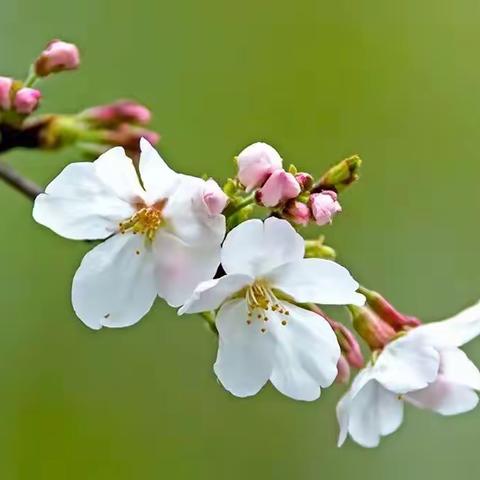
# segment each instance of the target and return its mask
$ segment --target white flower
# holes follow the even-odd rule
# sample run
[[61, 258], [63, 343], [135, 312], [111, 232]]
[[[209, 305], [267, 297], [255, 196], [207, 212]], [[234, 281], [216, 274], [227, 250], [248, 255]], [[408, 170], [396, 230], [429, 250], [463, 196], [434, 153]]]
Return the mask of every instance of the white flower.
[[269, 217], [266, 221], [250, 220], [242, 223], [228, 234], [223, 245], [221, 257], [226, 276], [200, 284], [191, 299], [180, 309], [179, 313], [193, 313], [213, 310], [221, 307], [215, 320], [219, 335], [219, 348], [214, 370], [224, 387], [234, 395], [244, 397], [256, 394], [268, 380], [283, 394], [298, 400], [314, 400], [320, 396], [320, 387], [330, 386], [336, 376], [340, 350], [335, 334], [325, 319], [310, 311], [299, 307], [295, 303], [346, 304], [364, 304], [364, 297], [356, 292], [358, 285], [345, 268], [331, 261], [316, 259], [304, 259], [304, 240], [287, 221]]
[[365, 447], [374, 447], [378, 445], [381, 438], [394, 432], [402, 423], [404, 401], [421, 408], [427, 409], [443, 415], [452, 415], [466, 412], [474, 408], [478, 402], [478, 396], [475, 390], [480, 390], [480, 372], [459, 347], [480, 334], [480, 303], [477, 304], [446, 320], [420, 326], [409, 331], [403, 336], [387, 345], [375, 362], [364, 369], [357, 375], [350, 389], [337, 405], [337, 415], [340, 427], [339, 446], [343, 444], [348, 434], [358, 443]]
[[198, 283], [213, 277], [220, 262], [220, 246], [225, 233], [225, 220], [222, 214], [212, 215], [204, 201], [205, 182], [198, 178], [178, 174], [171, 170], [147, 141], [142, 138], [139, 167], [141, 184], [132, 162], [121, 147], [113, 148], [102, 155], [94, 162], [69, 164], [48, 186], [45, 193], [36, 198], [33, 214], [36, 221], [48, 227], [58, 234], [71, 239], [107, 239], [86, 255], [75, 275], [72, 288], [72, 301], [75, 312], [84, 323], [92, 328], [129, 326], [141, 319], [150, 309], [157, 295], [163, 298], [172, 306], [180, 306], [192, 293]]

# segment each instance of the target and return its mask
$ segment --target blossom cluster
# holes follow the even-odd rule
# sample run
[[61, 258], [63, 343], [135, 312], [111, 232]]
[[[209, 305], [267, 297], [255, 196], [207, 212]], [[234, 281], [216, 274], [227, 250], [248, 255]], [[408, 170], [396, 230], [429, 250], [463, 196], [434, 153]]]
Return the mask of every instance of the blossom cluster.
[[[361, 160], [355, 155], [334, 165], [318, 178], [291, 165], [286, 169], [276, 148], [259, 141], [248, 146], [236, 155], [236, 172], [221, 185], [209, 177], [199, 178], [174, 171], [166, 164], [148, 137], [133, 129], [150, 121], [150, 111], [135, 102], [122, 101], [88, 109], [69, 119], [56, 120], [54, 139], [59, 142], [65, 136], [58, 124], [96, 141], [89, 151], [98, 153], [96, 160], [68, 164], [34, 200], [33, 219], [65, 238], [98, 242], [83, 259], [73, 277], [71, 300], [76, 316], [91, 329], [130, 327], [142, 320], [159, 297], [180, 314], [200, 314], [218, 337], [218, 353], [213, 369], [222, 386], [237, 398], [255, 395], [268, 383], [284, 395], [298, 401], [315, 401], [323, 389], [335, 383], [348, 384], [354, 370], [359, 370], [338, 404], [339, 446], [349, 437], [364, 447], [376, 447], [382, 437], [397, 431], [403, 420], [405, 403], [443, 415], [454, 415], [472, 410], [478, 402], [480, 371], [459, 347], [480, 335], [480, 302], [444, 321], [423, 324], [418, 318], [401, 313], [382, 295], [359, 284], [349, 270], [335, 261], [335, 251], [324, 243], [324, 237], [305, 238], [304, 225], [326, 227], [342, 211], [340, 196], [343, 190], [357, 180]], [[31, 74], [35, 79], [78, 67], [78, 49], [64, 42], [52, 42], [32, 66]], [[0, 77], [1, 122], [14, 122], [37, 107], [22, 110], [20, 92], [28, 86], [15, 87], [15, 81]], [[341, 322], [324, 313], [324, 304], [347, 310], [351, 322]], [[106, 150], [100, 138], [116, 146]]]

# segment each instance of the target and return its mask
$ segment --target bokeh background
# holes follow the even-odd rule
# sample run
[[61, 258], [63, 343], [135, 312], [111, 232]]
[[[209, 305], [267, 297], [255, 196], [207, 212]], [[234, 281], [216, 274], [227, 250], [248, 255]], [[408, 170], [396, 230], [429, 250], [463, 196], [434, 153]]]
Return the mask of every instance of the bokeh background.
[[[43, 111], [73, 111], [121, 97], [133, 97], [148, 104], [155, 112], [154, 125], [162, 134], [161, 152], [175, 168], [198, 175], [206, 171], [222, 180], [232, 173], [232, 157], [248, 144], [260, 139], [275, 144], [287, 161], [320, 173], [331, 163], [356, 152], [365, 159], [361, 182], [343, 195], [344, 213], [325, 232], [345, 263], [363, 283], [387, 294], [399, 307], [428, 321], [446, 317], [480, 297], [479, 213], [480, 209], [480, 61], [480, 3], [475, 0], [368, 0], [232, 1], [98, 0], [64, 1], [3, 0], [0, 10], [0, 73], [22, 77], [29, 63], [48, 40], [57, 36], [80, 44], [84, 62], [79, 72], [57, 76], [43, 84]], [[100, 479], [334, 479], [474, 478], [478, 469], [480, 410], [450, 419], [408, 409], [404, 427], [374, 450], [365, 450], [351, 443], [337, 450], [334, 407], [344, 388], [337, 386], [323, 392], [321, 400], [308, 404], [296, 403], [267, 388], [253, 399], [235, 400], [218, 385], [211, 370], [217, 344], [198, 316], [180, 318], [159, 302], [143, 322], [127, 330], [91, 332], [74, 316], [69, 301], [70, 280], [88, 245], [61, 239], [32, 221], [30, 202], [0, 183], [0, 478], [9, 480]], [[15, 151], [1, 159], [45, 185], [67, 163], [81, 158], [74, 149], [57, 154]], [[466, 349], [480, 363], [480, 339]]]

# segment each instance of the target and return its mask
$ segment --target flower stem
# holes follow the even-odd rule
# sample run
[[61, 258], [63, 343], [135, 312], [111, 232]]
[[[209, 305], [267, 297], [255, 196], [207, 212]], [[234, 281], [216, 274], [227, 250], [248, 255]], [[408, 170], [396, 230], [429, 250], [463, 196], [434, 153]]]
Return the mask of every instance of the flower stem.
[[43, 192], [42, 188], [33, 182], [19, 174], [18, 172], [3, 162], [0, 161], [0, 178], [15, 189], [23, 194], [32, 200], [34, 200], [39, 194]]
[[209, 329], [216, 335], [218, 335], [218, 331], [216, 327], [215, 320], [215, 315], [213, 311], [206, 311], [208, 312], [203, 312], [199, 313], [200, 316], [204, 318]]
[[31, 87], [38, 81], [39, 77], [36, 75], [35, 70], [33, 65], [32, 65], [29, 70], [29, 72], [26, 79], [23, 84], [23, 87]]

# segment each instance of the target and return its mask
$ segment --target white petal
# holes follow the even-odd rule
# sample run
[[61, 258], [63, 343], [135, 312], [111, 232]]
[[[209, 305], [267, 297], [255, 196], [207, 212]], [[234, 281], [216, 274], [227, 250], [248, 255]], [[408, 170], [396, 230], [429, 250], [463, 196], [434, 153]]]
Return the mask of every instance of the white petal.
[[241, 397], [255, 395], [267, 382], [272, 372], [275, 342], [273, 336], [270, 332], [263, 333], [253, 324], [247, 324], [247, 305], [245, 300], [232, 300], [223, 305], [217, 316], [216, 325], [219, 332], [219, 348], [214, 370], [218, 378], [224, 387], [234, 395]]
[[349, 433], [353, 440], [364, 447], [370, 448], [378, 446], [381, 437], [391, 434], [398, 429], [402, 422], [403, 418], [403, 402], [399, 399], [397, 395], [387, 390], [380, 384], [374, 380], [370, 380], [359, 392], [351, 402], [349, 416]]
[[140, 141], [140, 148], [141, 152], [140, 157], [139, 168], [143, 184], [149, 198], [149, 204], [160, 199], [169, 197], [173, 192], [177, 185], [180, 177], [177, 173], [170, 169], [152, 145], [143, 137]]
[[153, 248], [155, 259], [158, 295], [166, 300], [169, 305], [175, 307], [182, 305], [193, 293], [198, 284], [214, 277], [220, 263], [220, 245], [206, 245], [199, 247], [189, 245], [178, 238], [164, 231], [159, 231], [154, 239]]
[[119, 198], [130, 203], [134, 203], [143, 200], [145, 193], [141, 186], [134, 166], [130, 158], [126, 156], [124, 149], [121, 147], [114, 147], [101, 155], [93, 164], [96, 174], [102, 181], [106, 185], [112, 189]]
[[304, 240], [287, 221], [272, 217], [263, 222], [257, 219], [247, 221], [234, 228], [226, 237], [222, 251], [222, 265], [227, 273], [242, 273], [254, 276], [262, 275], [281, 265], [302, 259], [304, 255]]
[[213, 279], [199, 284], [192, 295], [178, 312], [180, 316], [185, 313], [196, 313], [215, 310], [230, 297], [246, 286], [254, 281], [253, 277], [241, 274], [230, 274], [217, 279]]
[[184, 175], [180, 175], [180, 179], [177, 187], [167, 203], [163, 212], [165, 218], [168, 226], [172, 233], [180, 238], [187, 243], [203, 246], [215, 244], [220, 245], [225, 235], [225, 218], [222, 214], [211, 216], [203, 200], [203, 193], [205, 186], [205, 181], [199, 178]]
[[[319, 315], [288, 303], [282, 304], [289, 312], [288, 316], [269, 312], [269, 321], [265, 322], [267, 331], [272, 331], [277, 342], [274, 367], [270, 379], [272, 383], [281, 393], [294, 399], [309, 401], [317, 399], [320, 395], [320, 387], [327, 387], [331, 385], [337, 376], [337, 365], [340, 355], [340, 350], [336, 336], [327, 321]], [[286, 320], [288, 324], [282, 325], [282, 320]]]
[[349, 430], [350, 414], [351, 405], [358, 393], [362, 390], [364, 386], [374, 378], [371, 366], [367, 366], [358, 373], [354, 379], [350, 388], [344, 396], [339, 401], [336, 408], [337, 418], [339, 425], [339, 436], [337, 445], [339, 447], [343, 445], [348, 435]]
[[405, 398], [416, 407], [431, 410], [443, 415], [453, 415], [463, 413], [472, 410], [478, 403], [478, 396], [476, 392], [469, 387], [450, 382], [441, 374], [434, 383], [430, 385], [426, 388], [418, 391], [409, 393]]
[[72, 239], [102, 239], [107, 237], [118, 230], [118, 223], [130, 217], [136, 210], [127, 202], [119, 198], [117, 194], [98, 177], [93, 163], [70, 163], [47, 187], [45, 193], [38, 196], [35, 201], [33, 212], [33, 217], [37, 222], [46, 226], [61, 236]]
[[336, 263], [328, 260], [309, 258], [311, 259], [303, 259], [283, 265], [269, 273], [267, 277], [274, 287], [286, 293], [300, 303], [312, 302], [321, 304], [342, 305], [348, 304], [361, 305], [365, 304], [365, 297], [357, 292], [359, 285], [352, 277], [347, 269]]
[[480, 373], [478, 369], [462, 350], [455, 348], [441, 350], [440, 355], [440, 371], [444, 379], [460, 385], [466, 386], [473, 389], [480, 390]]
[[103, 326], [112, 327], [124, 327], [132, 325], [140, 320], [150, 309], [156, 297], [156, 286], [153, 256], [143, 236], [130, 234], [117, 234], [96, 247], [85, 255], [79, 268], [74, 276], [72, 288], [72, 301], [75, 312], [84, 323], [91, 328], [98, 329]]
[[393, 392], [400, 394], [426, 387], [430, 383], [434, 381], [437, 376], [440, 365], [440, 356], [437, 350], [429, 345], [425, 345], [418, 341], [408, 333], [405, 336], [388, 344], [377, 359], [375, 365], [375, 377], [384, 387]]
[[451, 346], [454, 347], [460, 346], [468, 342], [480, 334], [480, 302], [464, 310], [455, 316], [443, 321], [431, 323], [418, 327], [412, 331], [413, 335], [423, 338], [427, 342], [439, 348]]

